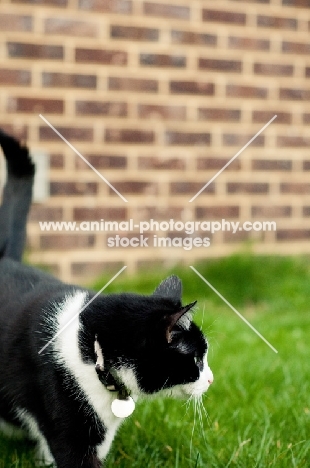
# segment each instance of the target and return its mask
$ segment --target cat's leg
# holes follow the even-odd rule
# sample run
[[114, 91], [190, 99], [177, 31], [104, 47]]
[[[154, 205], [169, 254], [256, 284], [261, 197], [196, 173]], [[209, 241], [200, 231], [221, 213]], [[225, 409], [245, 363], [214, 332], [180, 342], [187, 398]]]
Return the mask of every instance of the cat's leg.
[[36, 465], [41, 467], [45, 465], [48, 466], [55, 466], [55, 460], [51, 453], [51, 452], [47, 443], [42, 439], [43, 440], [39, 441], [37, 445], [35, 459]]
[[60, 454], [55, 456], [57, 468], [102, 468], [103, 466], [97, 456], [94, 454], [76, 453], [72, 454], [71, 449], [69, 452]]
[[40, 427], [36, 418], [27, 410], [23, 408], [16, 408], [16, 414], [23, 428], [27, 429], [28, 437], [36, 443], [36, 448], [35, 461], [38, 466], [46, 465], [50, 465], [54, 463], [54, 459], [52, 455], [46, 438]]
[[101, 468], [103, 466], [98, 457], [95, 448], [90, 449], [90, 448], [86, 446], [82, 447], [81, 444], [70, 442], [67, 432], [66, 434], [59, 434], [49, 439], [48, 442], [57, 468]]

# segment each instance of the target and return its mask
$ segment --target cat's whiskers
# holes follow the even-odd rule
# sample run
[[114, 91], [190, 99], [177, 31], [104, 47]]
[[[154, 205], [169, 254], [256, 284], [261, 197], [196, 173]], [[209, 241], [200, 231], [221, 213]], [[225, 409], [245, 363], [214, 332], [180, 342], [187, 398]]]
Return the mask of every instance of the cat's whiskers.
[[203, 418], [203, 414], [202, 410], [203, 406], [202, 400], [202, 396], [200, 396], [197, 400], [198, 410], [198, 414], [200, 425], [201, 433], [205, 443], [206, 443], [205, 435], [204, 431]]
[[204, 320], [205, 308], [205, 304], [203, 304], [202, 318], [201, 327], [200, 325], [200, 329], [203, 333]]
[[190, 408], [191, 403], [193, 399], [193, 395], [190, 395], [186, 401], [185, 400], [184, 406], [186, 406], [185, 416], [187, 414]]
[[169, 379], [170, 378], [167, 378], [162, 386], [160, 390], [161, 391], [165, 390], [165, 387]]
[[211, 427], [211, 419], [207, 412], [206, 408], [205, 407], [203, 399], [204, 401], [204, 399], [202, 395], [201, 400], [201, 408], [208, 422], [210, 427]]
[[210, 427], [211, 425], [210, 418], [204, 406], [203, 401], [203, 395], [191, 395], [185, 403], [187, 407], [187, 411], [190, 404], [193, 402], [194, 417], [193, 421], [193, 425], [191, 433], [190, 444], [190, 458], [192, 457], [193, 441], [196, 426], [196, 422], [198, 418], [200, 432], [205, 444], [207, 445], [207, 441], [205, 436], [204, 425], [204, 416], [207, 420]]
[[192, 449], [193, 439], [196, 423], [196, 419], [197, 405], [197, 401], [196, 399], [192, 394], [191, 397], [190, 397], [193, 402], [194, 414], [194, 418], [192, 430], [191, 434], [190, 445], [190, 459], [192, 455]]

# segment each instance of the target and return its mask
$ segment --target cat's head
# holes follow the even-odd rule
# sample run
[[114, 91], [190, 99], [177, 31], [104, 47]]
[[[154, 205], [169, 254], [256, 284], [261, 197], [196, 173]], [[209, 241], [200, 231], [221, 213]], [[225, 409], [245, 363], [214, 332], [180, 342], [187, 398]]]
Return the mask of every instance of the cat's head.
[[170, 276], [159, 285], [152, 295], [148, 296], [125, 294], [105, 296], [105, 307], [109, 310], [98, 330], [98, 339], [102, 348], [103, 355], [117, 377], [133, 394], [148, 395], [160, 392], [165, 395], [176, 397], [200, 396], [208, 389], [213, 380], [213, 375], [207, 363], [207, 354], [208, 346], [207, 341], [200, 329], [192, 320], [193, 308], [196, 302], [184, 306], [181, 301], [182, 291], [182, 282], [177, 276]]

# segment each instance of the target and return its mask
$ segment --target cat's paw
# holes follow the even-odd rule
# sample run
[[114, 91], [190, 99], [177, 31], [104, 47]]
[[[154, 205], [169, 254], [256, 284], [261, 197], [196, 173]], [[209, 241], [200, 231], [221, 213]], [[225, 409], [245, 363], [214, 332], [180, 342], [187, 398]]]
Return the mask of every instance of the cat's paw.
[[55, 460], [54, 459], [47, 446], [46, 446], [42, 444], [38, 446], [36, 451], [35, 458], [35, 463], [37, 468], [56, 468]]

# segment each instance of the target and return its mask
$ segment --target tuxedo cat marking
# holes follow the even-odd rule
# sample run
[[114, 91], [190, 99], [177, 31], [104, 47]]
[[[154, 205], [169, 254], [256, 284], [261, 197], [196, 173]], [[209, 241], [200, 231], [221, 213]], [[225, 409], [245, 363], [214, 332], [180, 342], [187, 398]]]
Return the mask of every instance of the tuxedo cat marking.
[[[187, 398], [191, 396], [200, 397], [209, 387], [214, 379], [207, 362], [207, 341], [198, 327], [192, 322], [191, 310], [195, 303], [182, 305], [182, 285], [179, 278], [172, 276], [163, 281], [150, 296], [126, 293], [95, 296], [95, 292], [73, 285], [66, 284], [39, 270], [22, 264], [21, 259], [24, 246], [26, 221], [31, 199], [34, 169], [28, 150], [11, 137], [0, 131], [0, 141], [6, 161], [8, 175], [0, 209], [0, 429], [26, 431], [37, 443], [39, 460], [54, 464], [58, 468], [99, 468], [109, 451], [115, 434], [123, 419], [113, 413], [113, 404], [119, 400], [121, 405], [149, 395], [157, 395]], [[40, 353], [41, 349], [53, 338], [55, 339]], [[73, 316], [77, 317], [63, 330]]]

